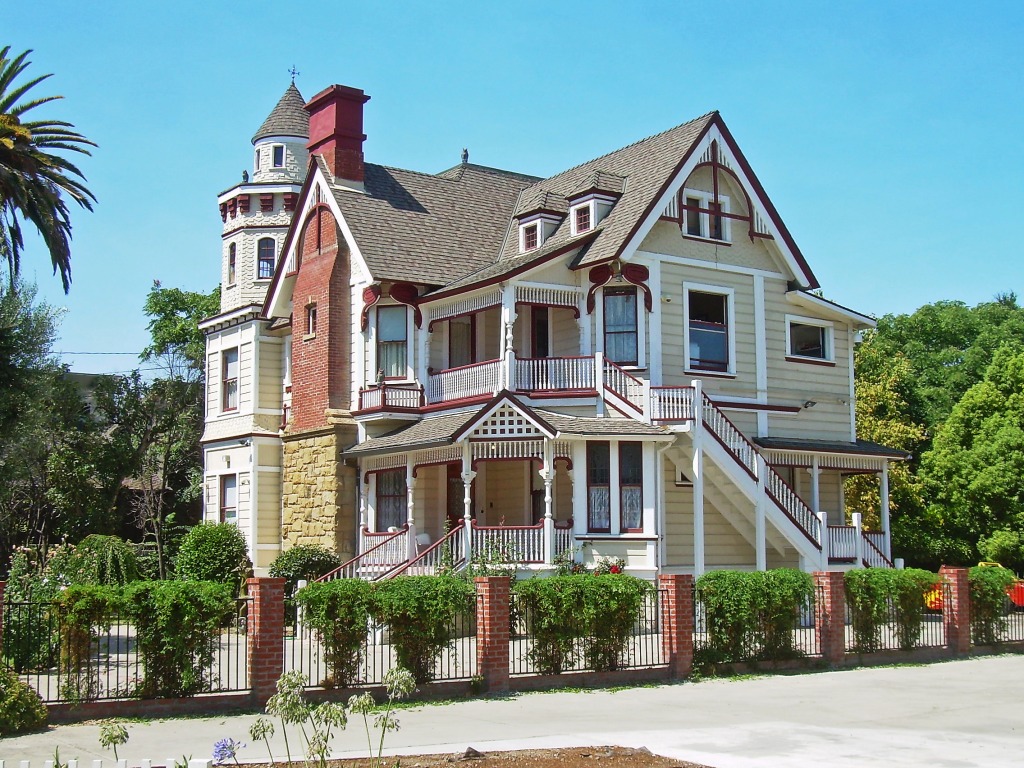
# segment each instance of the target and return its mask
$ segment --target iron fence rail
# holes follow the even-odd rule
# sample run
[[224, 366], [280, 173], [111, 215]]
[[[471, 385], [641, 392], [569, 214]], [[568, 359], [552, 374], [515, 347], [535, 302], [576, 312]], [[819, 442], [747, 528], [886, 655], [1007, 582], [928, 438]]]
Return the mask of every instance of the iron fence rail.
[[[918, 648], [941, 648], [947, 646], [946, 628], [942, 609], [928, 609], [923, 594], [919, 607], [903, 609], [894, 601], [890, 600], [883, 607], [882, 615], [873, 619], [854, 611], [847, 602], [846, 649], [847, 653], [869, 653], [887, 650], [910, 650]], [[944, 606], [952, 603], [952, 587], [945, 582], [941, 585]]]
[[[145, 660], [140, 652], [136, 628], [124, 615], [114, 611], [108, 618], [109, 623], [92, 626], [88, 638], [75, 639], [70, 633], [74, 631], [62, 622], [54, 604], [47, 602], [5, 601], [3, 605], [3, 664], [34, 689], [46, 703], [72, 703], [88, 701], [141, 698], [146, 678]], [[248, 691], [248, 645], [246, 627], [251, 599], [242, 598], [237, 600], [215, 636], [210, 641], [211, 662], [202, 668], [198, 694]]]

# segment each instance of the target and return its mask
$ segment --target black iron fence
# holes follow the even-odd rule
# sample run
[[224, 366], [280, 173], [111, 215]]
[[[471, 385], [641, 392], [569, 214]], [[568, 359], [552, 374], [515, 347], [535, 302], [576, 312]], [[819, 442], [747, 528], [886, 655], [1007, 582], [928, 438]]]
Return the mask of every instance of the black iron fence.
[[536, 628], [536, 617], [527, 602], [512, 595], [510, 622], [510, 675], [552, 674], [550, 673], [651, 668], [667, 665], [663, 651], [661, 607], [665, 598], [665, 590], [652, 590], [644, 596], [631, 631], [626, 637], [609, 637], [591, 636], [555, 639], [539, 634]]
[[880, 606], [871, 606], [858, 611], [847, 602], [846, 651], [856, 653], [869, 653], [886, 650], [910, 650], [918, 648], [941, 648], [947, 645], [944, 616], [942, 606], [951, 604], [952, 598], [951, 586], [944, 582], [935, 588], [943, 594], [940, 602], [931, 597], [931, 609], [923, 594], [919, 603], [901, 606], [896, 600], [889, 600]]
[[[5, 601], [3, 605], [3, 664], [35, 689], [46, 703], [54, 703], [153, 697], [153, 684], [147, 685], [145, 657], [140, 650], [135, 626], [118, 612], [111, 613], [105, 623], [91, 627], [87, 634], [62, 622], [54, 605], [48, 602]], [[210, 661], [203, 664], [189, 684], [189, 694], [218, 693], [249, 690], [246, 628], [250, 599], [238, 599], [202, 656]]]

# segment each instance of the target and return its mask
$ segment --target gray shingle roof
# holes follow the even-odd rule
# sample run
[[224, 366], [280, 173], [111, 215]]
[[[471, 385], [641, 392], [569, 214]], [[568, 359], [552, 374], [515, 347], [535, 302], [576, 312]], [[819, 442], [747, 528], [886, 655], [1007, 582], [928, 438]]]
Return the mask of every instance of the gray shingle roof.
[[338, 188], [334, 190], [334, 196], [375, 279], [382, 280], [403, 280], [437, 286], [493, 263], [499, 251], [520, 192], [537, 178], [472, 164], [457, 166], [439, 175], [425, 174], [367, 163], [365, 167], [365, 195]]
[[630, 418], [594, 417], [577, 417], [538, 409], [534, 412], [558, 431], [559, 435], [644, 436], [656, 436], [671, 437], [671, 432], [665, 428], [646, 424]]
[[305, 101], [294, 83], [291, 83], [277, 104], [252, 138], [254, 145], [259, 139], [271, 136], [290, 136], [308, 138], [309, 134], [309, 115], [304, 108]]
[[826, 453], [836, 453], [881, 456], [902, 460], [912, 458], [908, 452], [887, 447], [880, 444], [865, 440], [858, 440], [854, 442], [834, 441], [815, 439], [758, 437], [753, 441], [763, 448], [771, 450], [804, 451]]

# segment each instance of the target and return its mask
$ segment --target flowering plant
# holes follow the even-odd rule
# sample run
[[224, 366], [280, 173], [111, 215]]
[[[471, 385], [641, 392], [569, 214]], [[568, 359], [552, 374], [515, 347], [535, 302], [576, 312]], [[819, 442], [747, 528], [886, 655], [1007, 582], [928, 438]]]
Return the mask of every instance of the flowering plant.
[[593, 572], [595, 575], [618, 574], [624, 573], [625, 569], [625, 561], [621, 558], [599, 558], [594, 567]]

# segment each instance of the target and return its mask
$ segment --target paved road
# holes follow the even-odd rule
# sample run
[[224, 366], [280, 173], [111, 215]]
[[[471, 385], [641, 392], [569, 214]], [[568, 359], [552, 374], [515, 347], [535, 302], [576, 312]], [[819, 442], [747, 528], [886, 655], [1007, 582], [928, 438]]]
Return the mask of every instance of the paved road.
[[[929, 768], [983, 766], [987, 768], [1024, 765], [1024, 656], [1000, 656], [918, 666], [865, 669], [733, 680], [719, 680], [616, 691], [527, 694], [507, 699], [470, 701], [401, 711], [402, 730], [389, 735], [387, 744], [397, 753], [462, 752], [469, 744], [481, 750], [599, 745], [645, 746], [653, 752], [722, 768], [889, 766]], [[162, 762], [169, 756], [209, 757], [214, 741], [227, 736], [248, 742], [247, 731], [253, 715], [129, 723], [130, 743], [119, 752], [135, 764], [144, 757]], [[0, 759], [40, 761], [51, 757], [59, 745], [62, 759], [112, 758], [98, 746], [96, 725], [58, 726], [45, 733], [0, 740]], [[365, 737], [354, 723], [334, 741], [337, 757], [364, 756]], [[255, 760], [267, 758], [263, 745], [249, 745], [239, 756]], [[274, 744], [275, 756], [283, 757], [283, 742]]]

